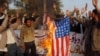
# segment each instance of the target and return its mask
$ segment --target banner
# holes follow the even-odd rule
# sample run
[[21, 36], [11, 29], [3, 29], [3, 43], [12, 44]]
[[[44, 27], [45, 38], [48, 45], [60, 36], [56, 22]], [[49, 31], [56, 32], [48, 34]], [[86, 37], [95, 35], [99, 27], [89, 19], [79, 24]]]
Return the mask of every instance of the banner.
[[[70, 43], [71, 41], [70, 46], [70, 56], [84, 56], [84, 46], [85, 42], [82, 41], [83, 36], [84, 35], [80, 33], [70, 32]], [[45, 30], [35, 30], [35, 41], [37, 50], [37, 54], [41, 56], [42, 55], [44, 55], [45, 56], [48, 52], [45, 47], [48, 45], [48, 48], [50, 44], [47, 44], [49, 39], [48, 39], [47, 35], [48, 37], [47, 32], [49, 31]], [[18, 31], [15, 32], [20, 33]], [[46, 43], [43, 42], [46, 41]]]
[[85, 44], [82, 40], [83, 36], [84, 35], [80, 33], [70, 32], [70, 39], [71, 43], [70, 46], [71, 44], [70, 51], [70, 56], [84, 56], [84, 44]]
[[47, 37], [46, 31], [44, 30], [35, 30], [35, 41], [37, 52], [38, 55], [43, 56], [41, 55], [45, 56], [46, 55], [48, 51], [46, 49], [44, 45], [46, 45], [42, 42], [46, 41]]

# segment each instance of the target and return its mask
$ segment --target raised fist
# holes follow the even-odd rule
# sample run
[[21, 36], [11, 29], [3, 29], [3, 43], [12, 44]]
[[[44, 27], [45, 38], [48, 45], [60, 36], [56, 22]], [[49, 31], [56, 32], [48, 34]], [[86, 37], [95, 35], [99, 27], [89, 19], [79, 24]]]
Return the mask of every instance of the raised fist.
[[96, 7], [98, 3], [98, 0], [92, 0], [93, 7], [94, 5]]

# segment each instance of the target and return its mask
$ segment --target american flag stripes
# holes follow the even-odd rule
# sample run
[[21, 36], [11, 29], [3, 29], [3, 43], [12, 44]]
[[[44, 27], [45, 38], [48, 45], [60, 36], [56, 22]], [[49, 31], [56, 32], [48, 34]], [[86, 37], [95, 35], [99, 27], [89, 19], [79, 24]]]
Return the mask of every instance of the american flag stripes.
[[69, 37], [70, 27], [69, 18], [62, 18], [61, 20], [54, 23], [54, 21], [50, 19], [50, 17], [45, 15], [44, 19], [47, 21], [44, 21], [48, 26], [50, 33], [51, 31], [52, 37], [52, 46], [51, 44], [52, 48], [51, 54], [53, 54], [50, 56], [69, 56]]
[[53, 55], [51, 56], [69, 56], [69, 37], [70, 27], [69, 18], [63, 18], [59, 21], [55, 22], [56, 28], [57, 28], [55, 32], [55, 37], [53, 39]]

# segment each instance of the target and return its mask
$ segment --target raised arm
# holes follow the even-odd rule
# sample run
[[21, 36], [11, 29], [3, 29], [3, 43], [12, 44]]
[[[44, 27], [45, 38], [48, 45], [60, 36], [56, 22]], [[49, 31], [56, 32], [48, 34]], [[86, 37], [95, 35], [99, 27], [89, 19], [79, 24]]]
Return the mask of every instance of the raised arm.
[[38, 16], [35, 21], [32, 22], [32, 25], [34, 29], [38, 27], [40, 20], [40, 18]]
[[100, 8], [98, 6], [98, 0], [92, 0], [92, 3], [96, 10], [100, 13]]
[[86, 23], [85, 22], [85, 19], [80, 15], [76, 15], [78, 16], [74, 17], [75, 20], [82, 24]]
[[6, 29], [8, 21], [8, 15], [5, 15], [5, 18], [3, 22], [0, 27], [0, 34], [2, 32]]
[[74, 12], [73, 10], [71, 18], [75, 18], [73, 19], [77, 21], [80, 23], [84, 24], [85, 22], [85, 20], [79, 12], [79, 9], [75, 7], [74, 8]]

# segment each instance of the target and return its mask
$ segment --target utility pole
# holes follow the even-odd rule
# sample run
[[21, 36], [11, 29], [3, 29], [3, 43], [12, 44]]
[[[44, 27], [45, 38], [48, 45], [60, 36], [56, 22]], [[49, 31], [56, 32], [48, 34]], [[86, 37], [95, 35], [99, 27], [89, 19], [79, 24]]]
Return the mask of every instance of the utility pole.
[[44, 2], [44, 7], [43, 5], [44, 9], [44, 14], [46, 11], [46, 0], [44, 0], [43, 4]]

